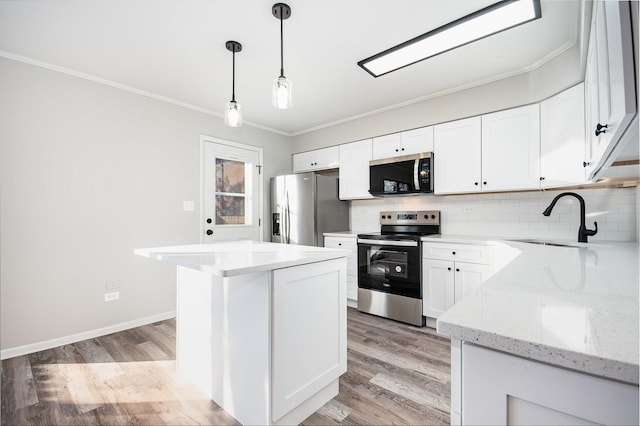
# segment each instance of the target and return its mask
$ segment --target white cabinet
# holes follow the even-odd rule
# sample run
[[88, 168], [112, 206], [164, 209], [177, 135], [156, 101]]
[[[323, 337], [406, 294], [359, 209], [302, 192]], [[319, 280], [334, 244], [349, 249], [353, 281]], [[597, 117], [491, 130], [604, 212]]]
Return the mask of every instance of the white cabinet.
[[[311, 405], [307, 400], [335, 382], [337, 392], [337, 378], [347, 370], [346, 334], [346, 304], [344, 258], [339, 260], [320, 262], [275, 270], [273, 274], [273, 313], [271, 318], [273, 348], [271, 362], [272, 362], [271, 387], [272, 392], [271, 421], [283, 424], [298, 424], [307, 417], [286, 417], [287, 414], [303, 404]], [[268, 381], [264, 381], [261, 387], [269, 389]], [[260, 422], [251, 422], [255, 424], [267, 424]]]
[[347, 299], [357, 301], [358, 287], [358, 270], [357, 247], [357, 236], [354, 234], [350, 236], [341, 237], [327, 236], [324, 237], [324, 246], [328, 248], [336, 248], [348, 250], [352, 253], [347, 258]]
[[340, 162], [339, 171], [339, 196], [341, 200], [374, 198], [369, 192], [369, 162], [372, 158], [372, 139], [368, 139], [360, 141], [344, 144], [339, 146], [339, 157], [344, 160]]
[[439, 194], [474, 192], [479, 190], [479, 186], [481, 182], [481, 117], [473, 117], [466, 119], [445, 123], [434, 126], [434, 193]]
[[540, 123], [539, 105], [535, 104], [442, 124], [434, 126], [434, 148], [435, 160], [434, 181], [436, 194], [466, 193], [484, 191], [503, 191], [539, 188], [539, 171]]
[[585, 156], [585, 118], [584, 84], [581, 83], [540, 103], [541, 124], [540, 155], [540, 188], [549, 188], [581, 184], [585, 182], [585, 170], [583, 163]]
[[629, 2], [617, 1], [598, 1], [594, 3], [585, 77], [586, 125], [587, 146], [586, 159], [587, 179], [592, 179], [613, 160], [613, 153], [637, 112], [635, 88], [631, 17]]
[[401, 132], [373, 138], [373, 159], [380, 159], [433, 151], [433, 126], [420, 128]]
[[299, 153], [293, 155], [293, 169], [294, 173], [337, 168], [340, 162], [339, 149], [338, 145], [332, 147], [324, 148], [307, 152]]
[[539, 187], [540, 159], [540, 124], [539, 105], [535, 104], [484, 115], [482, 117], [482, 191], [498, 191], [532, 189]]
[[465, 245], [461, 244], [429, 243], [424, 242], [423, 247], [423, 315], [430, 318], [437, 318], [466, 295], [472, 292], [488, 279], [491, 271], [490, 262], [490, 248], [486, 246]]
[[[554, 424], [592, 424], [625, 425], [638, 424], [638, 386], [626, 384], [541, 363], [474, 345], [463, 341], [461, 355], [455, 358], [452, 350], [452, 371], [461, 372], [461, 387], [455, 386], [458, 395], [452, 394], [452, 413], [454, 399], [461, 403], [462, 424], [510, 425]], [[461, 364], [461, 368], [453, 364]]]

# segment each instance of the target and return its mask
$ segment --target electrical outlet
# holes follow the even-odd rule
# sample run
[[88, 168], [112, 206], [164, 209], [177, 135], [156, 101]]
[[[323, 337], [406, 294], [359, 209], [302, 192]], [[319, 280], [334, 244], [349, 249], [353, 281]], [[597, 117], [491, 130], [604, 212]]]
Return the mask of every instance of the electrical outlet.
[[107, 302], [114, 301], [119, 299], [119, 292], [112, 292], [108, 293], [105, 293], [104, 298], [105, 302]]

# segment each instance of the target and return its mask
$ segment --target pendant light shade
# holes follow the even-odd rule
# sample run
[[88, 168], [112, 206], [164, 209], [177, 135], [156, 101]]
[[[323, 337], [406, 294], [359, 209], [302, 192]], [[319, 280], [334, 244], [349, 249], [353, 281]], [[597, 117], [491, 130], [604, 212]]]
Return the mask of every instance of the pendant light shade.
[[225, 125], [232, 127], [238, 127], [242, 126], [242, 116], [241, 105], [235, 101], [235, 53], [242, 51], [242, 46], [239, 42], [233, 41], [227, 41], [225, 45], [227, 49], [232, 52], [232, 96], [230, 101], [225, 105], [225, 120], [224, 118]]
[[280, 20], [280, 39], [281, 61], [280, 73], [279, 77], [275, 79], [272, 92], [272, 102], [275, 107], [279, 109], [289, 109], [292, 105], [292, 84], [290, 80], [286, 78], [284, 74], [283, 57], [283, 20], [288, 19], [291, 15], [291, 9], [287, 4], [281, 3], [277, 3], [273, 5], [272, 10], [273, 16]]
[[238, 127], [242, 126], [242, 114], [241, 110], [242, 106], [235, 101], [231, 101], [226, 103], [225, 112], [225, 125], [232, 127]]

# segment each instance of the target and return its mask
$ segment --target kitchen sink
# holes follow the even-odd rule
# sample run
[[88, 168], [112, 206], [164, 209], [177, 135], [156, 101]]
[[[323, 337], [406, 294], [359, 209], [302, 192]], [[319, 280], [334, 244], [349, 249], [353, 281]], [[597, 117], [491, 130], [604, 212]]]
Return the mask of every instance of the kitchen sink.
[[567, 247], [578, 248], [578, 246], [574, 245], [561, 243], [557, 242], [547, 241], [532, 239], [510, 239], [509, 241], [519, 242], [533, 244], [543, 245], [559, 247]]

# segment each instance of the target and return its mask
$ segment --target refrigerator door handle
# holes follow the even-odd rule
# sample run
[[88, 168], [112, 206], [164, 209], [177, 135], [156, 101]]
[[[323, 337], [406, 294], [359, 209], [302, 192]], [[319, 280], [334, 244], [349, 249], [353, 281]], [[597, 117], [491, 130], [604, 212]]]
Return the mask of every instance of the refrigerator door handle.
[[290, 226], [289, 203], [289, 195], [287, 190], [285, 193], [285, 197], [283, 211], [283, 215], [284, 229], [282, 242], [286, 244], [290, 244]]

